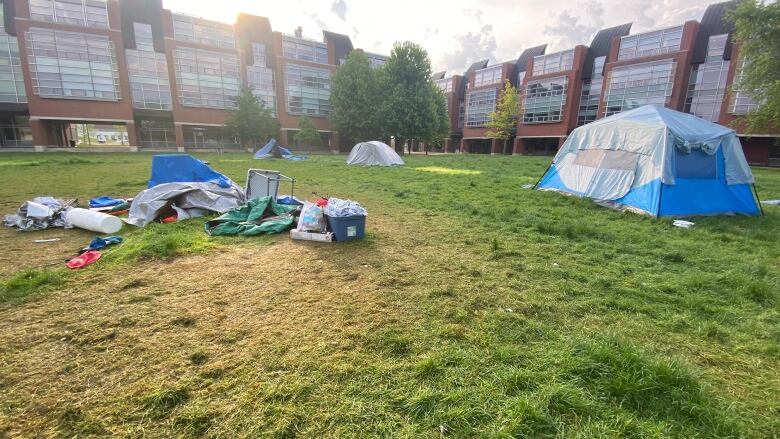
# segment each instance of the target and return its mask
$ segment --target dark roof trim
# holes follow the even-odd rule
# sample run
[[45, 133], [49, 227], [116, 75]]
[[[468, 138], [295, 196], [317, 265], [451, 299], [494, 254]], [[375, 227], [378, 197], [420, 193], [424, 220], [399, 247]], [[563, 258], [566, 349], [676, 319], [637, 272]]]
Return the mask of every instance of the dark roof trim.
[[603, 29], [596, 33], [588, 49], [587, 55], [583, 66], [582, 79], [591, 79], [595, 58], [603, 56], [608, 56], [610, 52], [612, 41], [615, 37], [621, 37], [629, 35], [633, 23], [626, 23], [621, 25], [609, 28]]
[[710, 36], [724, 34], [730, 34], [724, 52], [724, 60], [730, 59], [731, 48], [732, 44], [731, 39], [731, 35], [734, 31], [734, 27], [733, 23], [726, 21], [725, 18], [726, 13], [737, 6], [738, 1], [734, 0], [710, 5], [706, 8], [701, 21], [692, 56], [692, 63], [696, 64], [704, 62], [706, 58], [708, 41]]
[[522, 72], [526, 70], [527, 66], [529, 60], [536, 56], [545, 54], [546, 50], [547, 44], [543, 44], [541, 45], [529, 48], [523, 51], [515, 63], [517, 73]]

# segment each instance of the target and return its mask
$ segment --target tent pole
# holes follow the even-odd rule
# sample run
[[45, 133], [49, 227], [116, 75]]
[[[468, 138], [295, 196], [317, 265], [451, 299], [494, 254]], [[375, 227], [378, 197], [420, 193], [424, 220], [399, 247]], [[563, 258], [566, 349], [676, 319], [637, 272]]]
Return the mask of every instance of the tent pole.
[[752, 185], [752, 186], [756, 199], [758, 205], [760, 210], [761, 216], [765, 216], [761, 202], [754, 182]]
[[535, 189], [539, 186], [538, 185], [547, 173], [551, 168], [554, 163], [554, 162], [550, 164], [546, 170], [534, 185], [533, 188], [534, 189]]

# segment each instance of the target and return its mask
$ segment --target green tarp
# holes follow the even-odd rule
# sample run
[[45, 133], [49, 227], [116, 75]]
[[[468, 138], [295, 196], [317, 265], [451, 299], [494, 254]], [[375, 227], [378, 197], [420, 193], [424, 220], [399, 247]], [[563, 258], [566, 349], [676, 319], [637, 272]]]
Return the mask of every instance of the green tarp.
[[205, 228], [206, 233], [213, 236], [221, 236], [236, 235], [249, 236], [280, 233], [291, 228], [294, 223], [294, 212], [299, 206], [279, 205], [271, 196], [251, 200], [245, 204], [229, 211], [217, 218], [206, 223]]

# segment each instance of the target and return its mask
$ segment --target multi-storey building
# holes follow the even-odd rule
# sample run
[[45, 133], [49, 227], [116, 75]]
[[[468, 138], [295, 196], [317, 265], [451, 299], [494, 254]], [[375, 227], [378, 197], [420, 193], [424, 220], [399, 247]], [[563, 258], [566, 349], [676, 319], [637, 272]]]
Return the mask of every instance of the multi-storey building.
[[[630, 34], [631, 23], [598, 31], [589, 45], [551, 53], [543, 45], [527, 50], [522, 53], [511, 74], [520, 94], [520, 108], [512, 151], [516, 154], [547, 154], [555, 152], [573, 129], [597, 119], [648, 104], [659, 104], [735, 128], [740, 135], [749, 163], [780, 166], [780, 131], [769, 129], [767, 133], [746, 135], [740, 117], [757, 106], [748, 95], [732, 87], [746, 60], [740, 57], [738, 45], [732, 43], [733, 26], [724, 19], [727, 11], [736, 6], [736, 0], [710, 5], [706, 10], [700, 22], [690, 21], [671, 27]], [[453, 121], [456, 109], [465, 107], [466, 119], [460, 152], [509, 153], [496, 146], [498, 142], [485, 136], [485, 115], [494, 109], [499, 92], [493, 90], [496, 86], [478, 82], [472, 67], [465, 77], [469, 87], [459, 103], [447, 102]], [[487, 62], [482, 61], [479, 70], [504, 69], [505, 63], [486, 68]], [[446, 73], [437, 74], [443, 79]]]
[[[339, 134], [332, 130], [329, 120], [331, 76], [353, 48], [348, 36], [325, 31], [321, 41], [304, 38], [299, 28], [292, 36], [273, 30], [267, 18], [242, 14], [233, 25], [172, 12], [163, 8], [160, 0], [0, 0], [0, 147], [34, 147], [38, 149], [73, 146], [85, 137], [79, 126], [96, 125], [116, 128], [123, 143], [143, 148], [222, 148], [239, 146], [223, 127], [243, 85], [251, 86], [255, 94], [277, 117], [281, 126], [280, 143], [293, 146], [300, 116], [309, 116], [322, 135], [322, 149], [339, 151]], [[368, 53], [372, 66], [382, 65], [388, 57]]]

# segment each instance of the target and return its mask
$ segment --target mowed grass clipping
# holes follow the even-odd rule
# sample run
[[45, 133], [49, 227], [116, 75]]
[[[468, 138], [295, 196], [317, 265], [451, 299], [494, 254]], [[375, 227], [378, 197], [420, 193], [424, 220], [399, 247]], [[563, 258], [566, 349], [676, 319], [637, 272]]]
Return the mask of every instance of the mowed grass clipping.
[[[586, 200], [522, 188], [534, 184], [549, 165], [550, 157], [408, 156], [404, 168], [346, 167], [344, 157], [316, 156], [305, 162], [269, 161], [261, 165], [297, 178], [296, 195], [309, 198], [312, 192], [360, 201], [369, 211], [366, 240], [354, 243], [322, 244], [290, 241], [288, 237], [212, 238], [203, 233], [204, 219], [121, 230], [126, 242], [112, 249], [95, 265], [72, 274], [42, 263], [16, 267], [15, 262], [67, 256], [68, 246], [29, 247], [34, 235], [3, 231], [2, 239], [15, 249], [15, 258], [0, 259], [4, 288], [11, 284], [27, 298], [0, 303], [0, 436], [23, 437], [561, 437], [590, 438], [613, 437], [773, 437], [780, 431], [778, 370], [780, 355], [780, 210], [766, 205], [763, 218], [721, 217], [694, 218], [694, 229], [676, 229], [670, 222], [601, 208]], [[99, 195], [133, 196], [145, 187], [151, 156], [143, 154], [84, 156], [17, 154], [0, 157], [0, 175], [11, 182], [0, 203], [10, 214], [23, 201], [39, 194], [87, 199]], [[247, 154], [199, 155], [242, 185], [248, 167], [259, 167]], [[756, 168], [757, 189], [763, 199], [780, 198], [780, 171]], [[75, 246], [92, 236], [71, 231], [61, 235]]]

